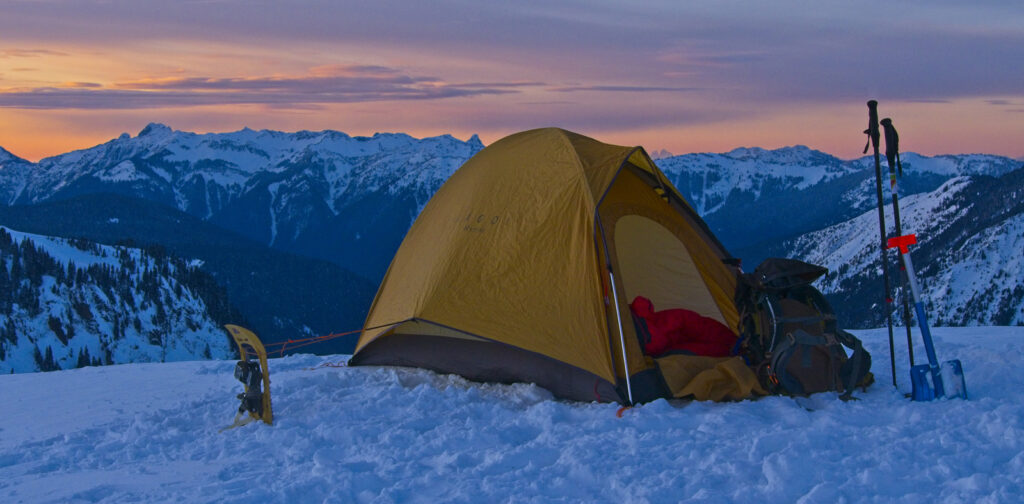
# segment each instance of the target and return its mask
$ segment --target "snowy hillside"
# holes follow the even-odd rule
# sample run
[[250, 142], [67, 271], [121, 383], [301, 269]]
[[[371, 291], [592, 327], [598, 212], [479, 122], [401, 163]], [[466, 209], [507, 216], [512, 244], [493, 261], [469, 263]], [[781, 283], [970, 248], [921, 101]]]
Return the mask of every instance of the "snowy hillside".
[[[727, 153], [694, 153], [660, 159], [656, 162], [701, 215], [710, 216], [723, 209], [730, 199], [742, 195], [753, 200], [771, 197], [771, 193], [794, 193], [852, 176], [857, 179], [856, 185], [836, 194], [836, 199], [856, 208], [862, 205], [875, 205], [874, 158], [870, 156], [851, 161], [845, 161], [825, 153], [799, 145], [772, 150], [757, 148], [739, 148]], [[1021, 167], [1020, 162], [1004, 157], [980, 154], [964, 155], [945, 155], [930, 157], [905, 152], [901, 157], [906, 176], [932, 175], [947, 178], [966, 175], [986, 175], [998, 177]], [[881, 168], [887, 172], [888, 167], [883, 157]]]
[[[954, 155], [950, 154], [930, 157], [910, 152], [900, 154], [902, 164], [905, 171], [914, 171], [925, 172], [948, 176], [973, 175], [986, 175], [996, 177], [1003, 175], [1021, 166], [1021, 160], [1016, 160], [1004, 157], [982, 154], [962, 154]], [[863, 169], [873, 171], [874, 166], [873, 156], [866, 156], [857, 160], [856, 163]], [[888, 168], [884, 156], [881, 160], [883, 169]]]
[[[623, 502], [646, 503], [707, 502], [897, 502], [908, 503], [963, 502], [1014, 503], [1024, 499], [1024, 390], [1007, 384], [1024, 383], [1024, 328], [936, 329], [939, 358], [963, 360], [970, 399], [915, 403], [902, 396], [907, 390], [905, 350], [898, 355], [900, 390], [891, 388], [883, 331], [857, 332], [875, 358], [878, 383], [847, 404], [828, 393], [804, 399], [777, 397], [723, 404], [659, 400], [616, 415], [617, 405], [554, 401], [544, 390], [528, 385], [484, 385], [413, 369], [316, 367], [337, 357], [292, 356], [270, 361], [276, 425], [253, 424], [218, 435], [217, 430], [231, 422], [241, 385], [232, 378], [233, 361], [138, 364], [0, 377], [0, 474], [0, 500], [9, 503], [70, 502], [468, 502]], [[72, 414], [55, 414], [54, 406]]]
[[14, 155], [1, 147], [0, 148], [0, 201], [6, 202], [10, 201], [25, 188], [27, 174], [29, 173], [33, 164]]
[[[799, 146], [771, 151], [740, 148], [725, 154], [690, 154], [657, 161], [685, 195], [697, 204], [707, 222], [726, 246], [751, 270], [767, 256], [791, 257], [826, 266], [832, 273], [822, 283], [843, 323], [850, 327], [876, 327], [886, 322], [881, 306], [882, 282], [878, 267], [879, 245], [874, 157], [845, 161]], [[902, 155], [904, 174], [899, 180], [905, 232], [918, 234], [922, 243], [914, 251], [920, 277], [924, 280], [934, 323], [948, 325], [991, 325], [1024, 324], [1024, 267], [1019, 256], [1024, 244], [1020, 221], [1024, 207], [1020, 203], [1024, 188], [1024, 170], [1017, 160], [981, 154], [927, 157], [908, 152]], [[887, 182], [885, 192], [889, 234], [894, 228]]]
[[[956, 177], [931, 193], [916, 194], [900, 199], [903, 232], [917, 234], [919, 243], [911, 248], [912, 257], [922, 282], [930, 319], [934, 325], [1024, 325], [1024, 204], [1024, 169], [999, 177]], [[832, 298], [834, 305], [847, 307], [846, 314], [861, 314], [848, 320], [859, 326], [884, 324], [884, 312], [878, 307], [883, 287], [879, 266], [879, 234], [877, 212], [873, 209], [845, 222], [801, 236], [782, 245], [795, 257], [828, 267], [832, 273], [819, 282], [820, 288]], [[895, 225], [890, 205], [886, 209], [888, 235], [893, 236]], [[896, 268], [895, 250], [889, 252], [890, 264]], [[890, 274], [895, 286], [900, 280], [894, 268]]]
[[[876, 186], [873, 156], [847, 162], [800, 145], [770, 151], [757, 148], [741, 148], [722, 154], [688, 154], [659, 160], [658, 164], [685, 196], [692, 202], [727, 249], [753, 267], [768, 256], [765, 249], [784, 240], [846, 221], [876, 206]], [[954, 176], [1001, 176], [1021, 167], [1020, 162], [1004, 157], [985, 155], [971, 155], [926, 157], [907, 152], [903, 157], [904, 175], [900, 181], [903, 195], [930, 192]], [[882, 169], [888, 171], [884, 159]]]
[[688, 154], [659, 159], [658, 165], [701, 215], [710, 215], [721, 209], [734, 192], [747, 193], [755, 200], [760, 199], [764, 191], [793, 190], [803, 190], [813, 185], [856, 172], [858, 167], [822, 152], [813, 150], [803, 146], [795, 146], [774, 150], [767, 150], [759, 148], [739, 148], [723, 154], [705, 153]]
[[16, 232], [0, 226], [0, 373], [43, 371], [113, 363], [178, 361], [208, 358], [222, 359], [231, 356], [230, 340], [215, 318], [224, 318], [229, 313], [223, 293], [197, 266], [131, 248], [102, 246], [80, 240], [69, 240]]

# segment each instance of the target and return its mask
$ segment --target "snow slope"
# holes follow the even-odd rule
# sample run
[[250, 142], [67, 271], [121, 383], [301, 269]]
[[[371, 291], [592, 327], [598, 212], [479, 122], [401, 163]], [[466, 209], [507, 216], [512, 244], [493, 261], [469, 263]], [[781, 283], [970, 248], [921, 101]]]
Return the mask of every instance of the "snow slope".
[[[20, 276], [2, 288], [27, 296], [0, 304], [0, 326], [4, 327], [9, 339], [0, 338], [0, 373], [45, 371], [34, 355], [51, 354], [51, 365], [60, 368], [74, 368], [81, 358], [108, 363], [179, 361], [204, 357], [227, 358], [233, 354], [230, 340], [211, 312], [208, 300], [222, 301], [207, 290], [201, 293], [195, 280], [200, 274], [197, 264], [187, 265], [183, 260], [159, 259], [140, 249], [121, 246], [111, 246], [21, 232], [0, 226], [0, 237], [16, 248], [31, 247], [46, 259], [30, 261], [21, 257], [18, 270], [40, 269], [39, 263], [52, 262], [55, 268], [39, 273], [39, 284], [34, 286]], [[13, 272], [13, 255], [0, 246], [0, 266]]]
[[[700, 214], [706, 218], [728, 205], [730, 199], [742, 194], [745, 200], [759, 200], [771, 193], [804, 191], [846, 177], [855, 177], [856, 185], [838, 185], [831, 198], [853, 208], [871, 207], [875, 204], [874, 189], [874, 157], [868, 156], [853, 160], [842, 160], [829, 154], [800, 145], [770, 150], [758, 148], [738, 148], [726, 153], [692, 153], [657, 159], [658, 165]], [[958, 176], [979, 175], [1000, 176], [1020, 167], [1020, 163], [1010, 158], [981, 154], [942, 155], [932, 157], [908, 152], [901, 154], [902, 164], [908, 176], [935, 175], [946, 179]], [[888, 167], [883, 157], [882, 166], [886, 171]]]
[[[1024, 206], [1020, 203], [1024, 188], [1024, 171], [1019, 170], [998, 179], [967, 177], [954, 177], [932, 192], [914, 194], [900, 199], [903, 234], [916, 234], [920, 242], [910, 249], [922, 286], [922, 291], [934, 325], [1024, 325], [1024, 260], [1020, 251], [1024, 248]], [[827, 267], [833, 273], [823, 278], [818, 286], [847, 317], [857, 318], [847, 323], [870, 327], [884, 323], [883, 312], [867, 305], [877, 301], [882, 285], [879, 264], [878, 210], [872, 209], [844, 222], [800, 236], [783, 244], [792, 257]], [[887, 235], [895, 236], [895, 223], [890, 206], [886, 211]], [[889, 253], [890, 266], [898, 263], [894, 251]], [[893, 285], [899, 284], [901, 276], [892, 276]], [[902, 275], [893, 267], [889, 275]], [[896, 301], [901, 301], [902, 292], [897, 292]]]
[[483, 385], [420, 370], [388, 368], [310, 368], [340, 359], [303, 355], [271, 360], [276, 425], [253, 424], [218, 435], [217, 429], [231, 422], [240, 385], [232, 378], [233, 361], [136, 364], [0, 377], [0, 501], [5, 502], [756, 502], [1021, 502], [1024, 498], [1024, 374], [1024, 327], [935, 328], [939, 359], [962, 359], [971, 399], [913, 403], [902, 396], [907, 391], [906, 350], [898, 354], [900, 390], [892, 389], [884, 330], [858, 331], [873, 355], [878, 382], [853, 402], [843, 403], [830, 393], [802, 399], [775, 397], [726, 404], [658, 401], [616, 415], [617, 405], [560, 402], [533, 385]]

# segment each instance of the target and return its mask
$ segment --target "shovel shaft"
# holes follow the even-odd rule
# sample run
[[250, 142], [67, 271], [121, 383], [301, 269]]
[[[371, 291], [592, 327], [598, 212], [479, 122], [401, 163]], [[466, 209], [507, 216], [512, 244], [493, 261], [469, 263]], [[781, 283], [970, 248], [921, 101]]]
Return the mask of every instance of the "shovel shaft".
[[924, 308], [922, 301], [915, 304], [915, 309], [922, 335], [930, 367], [935, 371], [939, 367], [938, 362]]
[[[923, 301], [920, 286], [917, 280], [916, 275], [909, 252], [909, 248], [907, 251], [901, 253], [906, 271], [906, 275], [911, 289], [913, 300], [918, 307], [922, 306]], [[920, 315], [921, 311], [917, 314]]]
[[929, 370], [932, 377], [933, 397], [944, 397], [945, 393], [943, 380], [928, 322], [919, 285], [908, 248], [904, 246], [901, 251], [907, 276], [915, 303], [915, 310], [929, 363]]
[[909, 248], [905, 248], [901, 253], [903, 259], [907, 277], [915, 304], [915, 310], [930, 365], [935, 373], [938, 369], [938, 363], [924, 307], [924, 301], [922, 298], [920, 288], [909, 252]]

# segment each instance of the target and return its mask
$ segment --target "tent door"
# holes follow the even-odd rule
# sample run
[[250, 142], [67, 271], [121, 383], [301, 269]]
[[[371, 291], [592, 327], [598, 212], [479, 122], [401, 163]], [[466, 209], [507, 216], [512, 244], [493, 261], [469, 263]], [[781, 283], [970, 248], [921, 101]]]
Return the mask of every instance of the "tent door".
[[614, 238], [621, 290], [626, 295], [620, 302], [627, 305], [637, 296], [644, 296], [652, 301], [656, 310], [672, 308], [684, 308], [725, 323], [723, 316], [685, 245], [678, 236], [659, 222], [641, 215], [623, 215], [614, 224]]

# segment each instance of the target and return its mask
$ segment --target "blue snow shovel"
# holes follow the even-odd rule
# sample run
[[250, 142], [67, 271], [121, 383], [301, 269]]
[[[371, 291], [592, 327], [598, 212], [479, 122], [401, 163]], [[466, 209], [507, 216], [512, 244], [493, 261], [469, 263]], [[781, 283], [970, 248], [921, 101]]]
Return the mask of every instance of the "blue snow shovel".
[[917, 243], [915, 234], [889, 238], [887, 244], [889, 248], [899, 248], [903, 258], [915, 305], [916, 314], [921, 331], [929, 363], [911, 367], [912, 401], [929, 401], [938, 398], [967, 398], [966, 386], [961, 362], [957, 360], [946, 361], [939, 365], [930, 332], [919, 287], [913, 267], [909, 250], [909, 246]]

